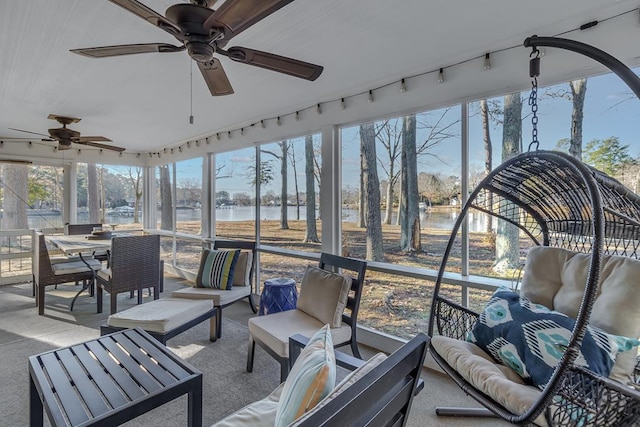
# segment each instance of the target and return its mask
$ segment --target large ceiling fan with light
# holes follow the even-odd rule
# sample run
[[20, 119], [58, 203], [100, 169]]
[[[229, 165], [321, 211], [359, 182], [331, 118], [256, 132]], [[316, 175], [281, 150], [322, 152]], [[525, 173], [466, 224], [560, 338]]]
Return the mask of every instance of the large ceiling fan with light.
[[[58, 150], [70, 150], [72, 143], [94, 147], [109, 150], [121, 152], [125, 150], [124, 148], [105, 144], [101, 142], [111, 142], [111, 140], [102, 136], [81, 136], [80, 132], [67, 128], [67, 124], [78, 123], [81, 119], [77, 118], [50, 114], [47, 119], [55, 120], [63, 126], [59, 128], [48, 129], [48, 135], [36, 132], [12, 128], [8, 128], [20, 132], [32, 134], [40, 136], [42, 141], [58, 141]], [[0, 140], [10, 140], [33, 139], [31, 138], [0, 137]]]
[[190, 57], [195, 60], [213, 96], [233, 94], [233, 89], [222, 66], [216, 55], [225, 56], [234, 61], [267, 69], [312, 81], [318, 78], [323, 71], [323, 67], [302, 61], [252, 49], [236, 46], [225, 49], [226, 44], [235, 36], [294, 0], [227, 0], [214, 10], [210, 8], [215, 4], [217, 0], [190, 0], [191, 4], [183, 3], [170, 6], [163, 16], [136, 0], [109, 0], [175, 37], [180, 42], [179, 46], [163, 43], [132, 44], [76, 49], [70, 50], [74, 53], [94, 58], [98, 58], [154, 52], [167, 53], [186, 50]]

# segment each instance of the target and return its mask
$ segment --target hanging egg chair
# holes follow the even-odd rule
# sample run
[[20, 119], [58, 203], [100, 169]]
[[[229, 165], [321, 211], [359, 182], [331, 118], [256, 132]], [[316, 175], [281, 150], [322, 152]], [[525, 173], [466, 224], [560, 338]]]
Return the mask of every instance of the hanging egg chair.
[[[438, 415], [463, 416], [496, 416], [515, 424], [588, 426], [615, 426], [634, 425], [640, 417], [640, 394], [635, 388], [637, 347], [640, 327], [640, 198], [616, 180], [564, 153], [538, 149], [536, 121], [529, 151], [504, 162], [479, 183], [464, 205], [452, 231], [437, 277], [429, 322], [430, 352], [438, 364], [463, 390], [486, 408], [436, 408]], [[523, 270], [519, 292], [499, 288], [480, 314], [450, 299], [442, 289], [442, 279], [458, 232], [471, 209], [514, 225], [531, 243]], [[596, 48], [571, 40], [535, 36], [525, 40], [525, 46], [533, 48], [530, 72], [535, 96], [539, 66], [537, 47], [543, 46], [567, 49], [586, 55], [604, 64], [618, 74], [640, 98], [640, 79], [622, 63]], [[532, 109], [535, 114], [537, 106], [534, 99]]]

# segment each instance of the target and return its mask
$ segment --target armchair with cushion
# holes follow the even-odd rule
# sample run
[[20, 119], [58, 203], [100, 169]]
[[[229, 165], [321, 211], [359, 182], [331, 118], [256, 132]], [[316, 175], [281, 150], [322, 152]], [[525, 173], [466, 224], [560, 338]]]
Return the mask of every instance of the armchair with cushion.
[[[333, 352], [329, 329], [326, 325], [310, 339], [297, 334], [290, 338], [289, 349], [292, 364], [290, 377], [265, 398], [244, 407], [217, 423], [213, 427], [303, 426], [307, 427], [328, 426], [361, 426], [366, 425], [389, 426], [406, 426], [413, 398], [423, 387], [420, 375], [429, 340], [425, 334], [420, 333], [389, 356], [379, 352], [366, 362], [341, 352]], [[331, 383], [337, 365], [351, 372], [334, 387]], [[304, 401], [300, 395], [309, 399]]]
[[[220, 338], [222, 331], [222, 309], [230, 305], [247, 298], [253, 312], [258, 313], [253, 301], [252, 292], [256, 259], [256, 241], [248, 241], [215, 240], [213, 251], [204, 248], [197, 277], [194, 286], [175, 291], [171, 294], [171, 298], [184, 298], [206, 300], [211, 300], [216, 308], [215, 325], [215, 339]], [[222, 250], [239, 250], [237, 258], [232, 254]]]
[[[252, 372], [256, 343], [263, 348], [281, 364], [281, 381], [286, 380], [289, 370], [289, 360], [288, 343], [289, 337], [295, 334], [310, 336], [324, 324], [330, 324], [334, 347], [350, 345], [353, 355], [360, 359], [360, 355], [357, 345], [356, 328], [360, 299], [362, 292], [367, 263], [359, 260], [323, 253], [320, 259], [319, 267], [308, 266], [302, 281], [296, 309], [270, 314], [249, 319], [249, 341], [247, 361], [247, 372]], [[331, 271], [341, 269], [341, 274]]]

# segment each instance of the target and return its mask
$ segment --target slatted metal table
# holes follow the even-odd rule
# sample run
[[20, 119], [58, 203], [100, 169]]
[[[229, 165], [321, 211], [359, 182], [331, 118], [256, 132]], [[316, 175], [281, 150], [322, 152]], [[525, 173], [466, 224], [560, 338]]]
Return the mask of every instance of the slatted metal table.
[[43, 408], [53, 426], [108, 426], [119, 425], [183, 395], [188, 393], [188, 426], [202, 426], [202, 373], [174, 354], [143, 330], [138, 328], [118, 332], [76, 345], [29, 357], [30, 385], [30, 426], [43, 426]]

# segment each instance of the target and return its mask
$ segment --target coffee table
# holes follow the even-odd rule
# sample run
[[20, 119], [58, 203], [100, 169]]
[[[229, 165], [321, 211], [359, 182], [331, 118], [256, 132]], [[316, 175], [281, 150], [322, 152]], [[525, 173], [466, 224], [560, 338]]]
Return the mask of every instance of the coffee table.
[[202, 426], [202, 373], [174, 354], [143, 330], [136, 328], [118, 332], [72, 346], [51, 351], [29, 357], [30, 385], [30, 426], [43, 426], [43, 408], [53, 426], [108, 426], [119, 425], [183, 395], [188, 393], [188, 426]]

